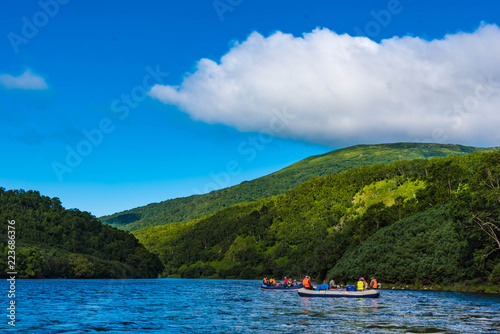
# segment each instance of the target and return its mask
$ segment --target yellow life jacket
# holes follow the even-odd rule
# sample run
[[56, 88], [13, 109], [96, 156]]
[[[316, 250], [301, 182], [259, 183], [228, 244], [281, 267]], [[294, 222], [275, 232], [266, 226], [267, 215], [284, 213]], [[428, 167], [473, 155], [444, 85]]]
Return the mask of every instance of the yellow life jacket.
[[358, 281], [357, 286], [357, 290], [359, 291], [363, 291], [364, 289], [364, 281]]

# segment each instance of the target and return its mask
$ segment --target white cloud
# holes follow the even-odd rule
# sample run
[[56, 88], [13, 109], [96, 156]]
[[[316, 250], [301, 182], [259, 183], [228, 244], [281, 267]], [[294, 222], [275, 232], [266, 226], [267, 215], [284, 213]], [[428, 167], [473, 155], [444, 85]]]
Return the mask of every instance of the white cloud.
[[5, 88], [10, 89], [36, 90], [41, 90], [48, 89], [48, 86], [44, 78], [40, 76], [33, 73], [28, 69], [21, 75], [16, 77], [12, 75], [8, 74], [4, 74], [0, 75], [0, 84], [4, 86]]
[[337, 34], [327, 29], [317, 29], [300, 37], [277, 32], [267, 38], [255, 32], [243, 42], [235, 45], [221, 58], [220, 64], [208, 59], [199, 60], [195, 73], [187, 74], [180, 86], [155, 85], [148, 94], [167, 104], [175, 105], [194, 119], [210, 123], [220, 123], [232, 126], [242, 131], [260, 131], [269, 128], [276, 110], [286, 109], [294, 118], [288, 121], [285, 128], [273, 133], [278, 136], [332, 145], [402, 141], [429, 141], [462, 143], [474, 145], [500, 145], [500, 30], [497, 25], [483, 25], [472, 33], [459, 33], [446, 36], [442, 39], [429, 41], [414, 37], [396, 37], [376, 43], [366, 38]]

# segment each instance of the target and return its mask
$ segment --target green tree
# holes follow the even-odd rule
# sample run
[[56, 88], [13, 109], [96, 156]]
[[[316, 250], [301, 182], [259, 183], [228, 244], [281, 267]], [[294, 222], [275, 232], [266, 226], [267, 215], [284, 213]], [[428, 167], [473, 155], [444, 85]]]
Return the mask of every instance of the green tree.
[[16, 255], [16, 268], [20, 276], [27, 278], [38, 278], [42, 276], [48, 266], [47, 262], [42, 254], [36, 248], [32, 247], [24, 247], [19, 250]]
[[93, 263], [87, 258], [80, 254], [71, 254], [70, 259], [69, 257], [69, 262], [72, 267], [73, 271], [75, 277], [80, 278], [93, 278], [95, 271], [95, 267]]

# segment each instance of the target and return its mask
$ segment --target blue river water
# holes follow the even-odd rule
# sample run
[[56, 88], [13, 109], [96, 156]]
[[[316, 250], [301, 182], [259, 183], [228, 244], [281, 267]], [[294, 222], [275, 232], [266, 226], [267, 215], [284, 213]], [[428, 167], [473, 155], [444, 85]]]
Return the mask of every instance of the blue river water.
[[15, 329], [8, 325], [7, 311], [4, 307], [3, 323], [0, 329], [13, 330], [17, 333], [176, 333], [268, 333], [272, 332], [295, 333], [500, 333], [500, 295], [420, 291], [382, 290], [379, 298], [373, 299], [321, 298], [302, 298], [295, 292], [260, 291], [260, 281], [234, 280], [157, 279], [127, 280], [59, 280], [16, 280], [16, 324]]

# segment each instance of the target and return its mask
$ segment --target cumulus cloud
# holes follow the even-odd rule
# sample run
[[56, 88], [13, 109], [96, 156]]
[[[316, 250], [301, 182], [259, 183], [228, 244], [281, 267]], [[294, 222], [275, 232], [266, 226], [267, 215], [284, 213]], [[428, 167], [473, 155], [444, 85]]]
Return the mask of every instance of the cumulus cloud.
[[5, 88], [10, 89], [36, 90], [41, 90], [48, 89], [48, 86], [44, 78], [40, 76], [33, 73], [28, 69], [24, 73], [17, 77], [10, 74], [4, 74], [0, 75], [0, 84], [4, 86]]
[[[235, 44], [218, 62], [201, 58], [194, 73], [187, 74], [179, 86], [157, 85], [150, 90], [149, 95], [167, 104], [174, 105], [195, 119], [210, 123], [222, 123], [244, 131], [268, 131], [277, 136], [330, 145], [402, 141], [428, 141], [462, 143], [474, 145], [500, 145], [500, 109], [500, 29], [495, 25], [482, 25], [472, 33], [459, 33], [447, 35], [443, 38], [429, 41], [416, 37], [396, 37], [376, 43], [368, 38], [337, 34], [327, 29], [317, 29], [300, 37], [278, 32], [266, 37], [254, 32], [244, 42]], [[272, 126], [278, 113], [287, 115], [280, 126]]]

